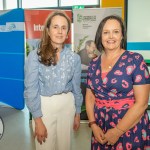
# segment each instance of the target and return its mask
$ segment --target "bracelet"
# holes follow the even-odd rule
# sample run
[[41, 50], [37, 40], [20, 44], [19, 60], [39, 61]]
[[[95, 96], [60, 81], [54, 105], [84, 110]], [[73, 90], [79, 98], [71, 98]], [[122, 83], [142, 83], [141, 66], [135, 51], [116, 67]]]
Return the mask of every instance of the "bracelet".
[[94, 124], [96, 124], [96, 121], [92, 121], [90, 122], [89, 122], [88, 126], [90, 127]]
[[125, 131], [121, 129], [116, 126], [117, 129], [124, 133], [125, 133]]

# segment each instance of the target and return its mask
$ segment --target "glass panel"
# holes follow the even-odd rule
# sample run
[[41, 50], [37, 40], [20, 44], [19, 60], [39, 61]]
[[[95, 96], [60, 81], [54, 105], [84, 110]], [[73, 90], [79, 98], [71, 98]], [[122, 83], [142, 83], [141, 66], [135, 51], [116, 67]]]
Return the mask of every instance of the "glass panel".
[[0, 0], [0, 10], [3, 10], [3, 0]]
[[37, 8], [52, 7], [57, 7], [58, 6], [57, 2], [59, 1], [56, 0], [22, 0], [22, 8]]
[[17, 8], [17, 0], [5, 0], [6, 2], [6, 9], [12, 9]]
[[86, 5], [84, 6], [89, 5], [98, 5], [100, 0], [60, 0], [60, 6], [67, 6], [80, 5]]

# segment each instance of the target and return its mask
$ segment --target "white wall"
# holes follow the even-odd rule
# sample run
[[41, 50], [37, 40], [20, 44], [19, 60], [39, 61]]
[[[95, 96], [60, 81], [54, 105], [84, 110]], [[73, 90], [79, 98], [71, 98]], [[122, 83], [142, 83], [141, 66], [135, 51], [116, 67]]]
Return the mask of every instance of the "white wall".
[[[127, 39], [128, 44], [127, 46], [128, 50], [133, 50], [133, 49], [140, 53], [144, 56], [145, 59], [149, 59], [150, 61], [150, 0], [128, 0], [128, 11], [127, 28]], [[135, 49], [133, 48], [134, 46], [135, 48]]]

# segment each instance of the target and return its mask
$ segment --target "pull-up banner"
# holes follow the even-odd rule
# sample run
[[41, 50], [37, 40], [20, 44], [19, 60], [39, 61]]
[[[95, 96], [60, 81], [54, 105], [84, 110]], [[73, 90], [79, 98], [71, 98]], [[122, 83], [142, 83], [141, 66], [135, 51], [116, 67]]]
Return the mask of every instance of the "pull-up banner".
[[91, 55], [93, 55], [95, 57], [97, 55], [99, 55], [99, 53], [96, 49], [94, 41], [95, 39], [95, 35], [99, 24], [101, 20], [105, 17], [109, 15], [115, 14], [121, 16], [122, 16], [122, 9], [120, 8], [100, 8], [92, 9], [89, 8], [85, 9], [75, 9], [73, 10], [74, 30], [74, 44], [73, 46], [75, 50], [80, 56], [81, 57], [82, 69], [81, 84], [82, 92], [84, 99], [82, 107], [81, 118], [83, 120], [87, 120], [87, 116], [85, 106], [85, 99], [86, 85], [86, 81], [87, 71], [88, 65], [91, 59]]
[[24, 107], [24, 99], [23, 95], [24, 87], [24, 40], [24, 10], [22, 9], [12, 9], [14, 10], [0, 11], [0, 63], [0, 102], [2, 102], [11, 106], [17, 109], [23, 109]]
[[[30, 51], [35, 49], [36, 48], [37, 48], [39, 41], [41, 37], [41, 33], [42, 33], [45, 21], [48, 16], [49, 15], [54, 11], [56, 10], [31, 10], [31, 9], [29, 10], [28, 9], [24, 10], [25, 12], [25, 20], [26, 36], [26, 57]], [[71, 32], [69, 32], [68, 39], [64, 42], [70, 46], [71, 42]], [[65, 10], [65, 12], [72, 21], [72, 11], [70, 10]]]

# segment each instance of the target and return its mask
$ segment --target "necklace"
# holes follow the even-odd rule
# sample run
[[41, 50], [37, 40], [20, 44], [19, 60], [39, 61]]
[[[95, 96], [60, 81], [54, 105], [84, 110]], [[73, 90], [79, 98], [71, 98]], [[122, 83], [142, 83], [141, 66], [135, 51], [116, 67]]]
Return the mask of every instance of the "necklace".
[[113, 59], [110, 60], [112, 60], [110, 64], [108, 64], [108, 69], [112, 69], [112, 68], [114, 64], [117, 60], [118, 58], [122, 53], [123, 52], [119, 53], [115, 56], [111, 58]]
[[115, 59], [116, 59], [120, 56], [119, 55], [115, 57], [112, 59], [111, 65], [110, 63], [108, 66], [109, 67], [107, 68], [112, 69]]
[[107, 67], [110, 69], [113, 67], [110, 65]]

